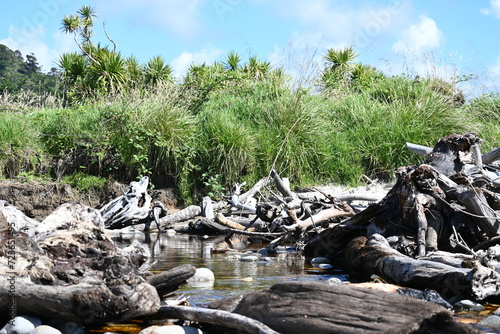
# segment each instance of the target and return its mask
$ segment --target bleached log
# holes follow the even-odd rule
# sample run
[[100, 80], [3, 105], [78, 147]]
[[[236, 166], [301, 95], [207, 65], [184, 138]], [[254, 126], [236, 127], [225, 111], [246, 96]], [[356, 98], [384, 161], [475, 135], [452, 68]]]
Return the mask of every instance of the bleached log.
[[411, 151], [417, 154], [422, 156], [426, 156], [430, 154], [433, 150], [433, 148], [431, 147], [415, 144], [407, 142], [406, 145], [407, 148]]
[[275, 183], [276, 187], [281, 194], [286, 198], [294, 199], [296, 196], [290, 189], [287, 185], [281, 178], [279, 174], [273, 169], [270, 174], [270, 176], [273, 180]]
[[343, 211], [334, 207], [320, 211], [320, 212], [306, 219], [302, 220], [297, 220], [297, 222], [289, 226], [283, 226], [288, 231], [294, 231], [298, 230], [300, 231], [304, 231], [308, 228], [316, 224], [319, 225], [328, 220], [338, 217], [349, 217], [354, 216], [354, 212], [350, 207], [346, 206]]
[[265, 177], [260, 180], [256, 183], [255, 183], [253, 187], [246, 192], [240, 195], [238, 200], [242, 203], [246, 203], [248, 198], [251, 198], [255, 196], [260, 190], [261, 189], [268, 184], [270, 179], [269, 177]]
[[212, 201], [210, 197], [206, 196], [202, 198], [202, 211], [205, 218], [210, 219], [214, 219], [214, 213]]
[[167, 229], [171, 225], [175, 223], [187, 221], [201, 215], [202, 211], [201, 206], [191, 205], [181, 210], [170, 214], [169, 214], [164, 217], [160, 218], [160, 225], [162, 229]]
[[149, 216], [151, 209], [151, 204], [152, 198], [147, 192], [149, 178], [145, 176], [137, 182], [131, 182], [128, 191], [123, 195], [115, 199], [99, 210], [104, 220], [105, 227], [109, 229], [117, 229], [136, 224]]

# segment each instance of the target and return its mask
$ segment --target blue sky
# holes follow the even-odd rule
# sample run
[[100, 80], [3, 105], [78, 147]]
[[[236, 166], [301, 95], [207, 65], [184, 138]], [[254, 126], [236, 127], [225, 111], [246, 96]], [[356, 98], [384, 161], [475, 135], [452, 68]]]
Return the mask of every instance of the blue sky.
[[190, 63], [210, 63], [222, 59], [231, 51], [237, 51], [245, 60], [254, 55], [277, 66], [284, 66], [291, 75], [304, 77], [313, 76], [321, 65], [321, 57], [328, 48], [339, 48], [352, 45], [359, 56], [358, 60], [391, 74], [404, 73], [439, 76], [448, 80], [471, 74], [479, 78], [461, 85], [468, 96], [500, 90], [500, 0], [459, 1], [443, 0], [398, 0], [394, 1], [374, 0], [341, 1], [333, 0], [86, 0], [24, 0], [4, 3], [0, 16], [0, 43], [26, 54], [33, 52], [44, 70], [49, 70], [62, 52], [77, 50], [71, 35], [64, 35], [60, 29], [62, 16], [75, 13], [82, 5], [90, 5], [98, 11], [97, 40], [106, 41], [101, 24], [105, 20], [108, 33], [118, 45], [118, 49], [124, 56], [135, 55], [142, 63], [154, 56], [161, 55], [171, 64], [177, 76], [182, 76]]

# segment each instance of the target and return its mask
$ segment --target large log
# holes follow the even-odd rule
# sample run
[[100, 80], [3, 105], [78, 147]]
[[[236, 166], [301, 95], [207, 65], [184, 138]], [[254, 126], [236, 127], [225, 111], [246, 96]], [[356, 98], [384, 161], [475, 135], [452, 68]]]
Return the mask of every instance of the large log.
[[23, 278], [12, 276], [1, 276], [0, 281], [0, 312], [7, 314], [10, 306], [14, 303], [18, 314], [24, 314], [47, 318], [51, 318], [88, 324], [98, 324], [108, 322], [119, 322], [141, 316], [154, 314], [160, 307], [160, 299], [154, 287], [146, 283], [139, 283], [116, 286], [111, 289], [103, 283], [82, 283], [71, 285], [48, 285], [34, 284]]
[[300, 334], [313, 332], [317, 334], [328, 333], [469, 333], [478, 333], [472, 328], [455, 322], [452, 317], [452, 313], [443, 307], [432, 303], [403, 296], [397, 294], [346, 285], [330, 285], [318, 282], [290, 282], [277, 284], [268, 289], [246, 294], [232, 312], [256, 319], [278, 332], [290, 334]]
[[500, 295], [500, 273], [490, 268], [482, 267], [470, 269], [466, 268], [459, 268], [439, 262], [412, 258], [404, 255], [392, 248], [384, 237], [380, 235], [374, 235], [368, 239], [364, 237], [359, 237], [353, 240], [346, 249], [346, 255], [350, 268], [351, 273], [358, 276], [368, 277], [373, 274], [378, 275], [391, 283], [403, 286], [419, 289], [432, 289], [438, 292], [446, 298], [450, 298], [453, 296], [466, 295], [470, 298], [479, 301]]

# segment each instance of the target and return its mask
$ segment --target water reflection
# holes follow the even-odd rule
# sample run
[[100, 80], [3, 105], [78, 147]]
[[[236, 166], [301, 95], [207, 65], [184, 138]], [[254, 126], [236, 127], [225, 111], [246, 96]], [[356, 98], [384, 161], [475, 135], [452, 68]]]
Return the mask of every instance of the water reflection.
[[262, 256], [258, 262], [242, 262], [237, 258], [246, 252], [256, 252], [265, 245], [252, 244], [250, 249], [238, 252], [214, 253], [213, 250], [227, 248], [223, 237], [217, 236], [206, 237], [182, 234], [173, 235], [136, 232], [135, 233], [114, 235], [113, 239], [121, 247], [125, 246], [136, 240], [148, 245], [151, 253], [150, 264], [152, 265], [151, 271], [160, 272], [184, 264], [191, 264], [199, 268], [209, 268], [215, 274], [215, 282], [213, 286], [196, 287], [188, 284], [181, 288], [177, 293], [187, 296], [192, 304], [204, 306], [215, 300], [234, 296], [269, 287], [276, 283], [285, 281], [324, 280], [334, 277], [347, 281], [347, 275], [339, 270], [321, 270], [304, 263], [304, 259], [295, 252], [285, 252], [270, 256]]

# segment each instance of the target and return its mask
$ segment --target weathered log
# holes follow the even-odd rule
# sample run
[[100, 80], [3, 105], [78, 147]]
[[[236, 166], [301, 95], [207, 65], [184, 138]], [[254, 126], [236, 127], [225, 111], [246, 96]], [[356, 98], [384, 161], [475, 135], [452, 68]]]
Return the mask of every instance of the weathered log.
[[149, 179], [146, 175], [137, 182], [131, 182], [127, 192], [104, 206], [100, 211], [101, 214], [104, 219], [105, 227], [111, 229], [117, 229], [136, 224], [140, 221], [146, 219], [150, 213], [152, 197], [148, 194], [147, 190]]
[[189, 265], [181, 265], [168, 270], [161, 273], [146, 277], [147, 282], [155, 287], [160, 297], [162, 297], [178, 289], [182, 285], [186, 283], [187, 279], [195, 275], [196, 271], [196, 267]]
[[361, 275], [365, 277], [375, 274], [394, 284], [419, 289], [432, 289], [439, 292], [445, 299], [453, 296], [466, 295], [470, 298], [480, 301], [488, 297], [500, 295], [500, 274], [489, 268], [483, 267], [470, 269], [453, 267], [439, 262], [424, 260], [418, 260], [404, 255], [392, 248], [388, 243], [385, 238], [380, 235], [374, 235], [368, 239], [364, 237], [359, 237], [353, 240], [346, 249], [346, 257], [350, 267], [350, 271], [355, 275]]
[[236, 230], [244, 230], [247, 228], [246, 227], [238, 223], [232, 221], [226, 217], [221, 213], [218, 213], [216, 216], [216, 221], [223, 225]]
[[316, 225], [320, 226], [324, 222], [331, 219], [339, 217], [352, 217], [355, 213], [349, 207], [346, 212], [346, 210], [341, 210], [334, 207], [327, 209], [323, 210], [316, 214], [308, 218], [303, 220], [299, 220], [295, 223], [289, 226], [284, 226], [285, 229], [289, 231], [294, 231], [298, 230], [300, 231], [304, 231], [308, 228], [316, 224]]
[[482, 160], [485, 165], [486, 164], [490, 164], [498, 160], [500, 160], [500, 147], [497, 148], [484, 154], [483, 153]]
[[415, 144], [407, 142], [406, 145], [407, 148], [411, 151], [419, 155], [424, 156], [428, 156], [433, 150], [431, 147]]
[[176, 319], [187, 320], [205, 324], [218, 325], [224, 328], [230, 328], [238, 330], [238, 332], [253, 334], [280, 334], [267, 326], [254, 319], [242, 315], [220, 310], [197, 308], [182, 306], [162, 306], [155, 315], [146, 318], [149, 319]]
[[274, 170], [271, 170], [270, 176], [273, 180], [279, 192], [286, 198], [292, 199], [296, 197], [296, 196], [290, 189], [277, 172], [273, 169]]
[[265, 177], [260, 180], [256, 183], [255, 182], [254, 186], [244, 193], [239, 196], [239, 201], [242, 203], [246, 203], [247, 199], [250, 198], [254, 197], [260, 190], [261, 189], [269, 183], [270, 179], [269, 177]]
[[278, 332], [290, 334], [300, 334], [312, 332], [320, 334], [325, 333], [415, 333], [419, 332], [436, 333], [478, 333], [473, 328], [455, 322], [452, 317], [452, 313], [443, 307], [432, 303], [403, 296], [397, 294], [346, 285], [329, 285], [317, 282], [290, 282], [277, 284], [267, 289], [246, 294], [237, 305], [233, 312], [258, 320]]
[[160, 225], [162, 229], [167, 229], [171, 225], [175, 223], [187, 221], [201, 215], [202, 211], [202, 207], [195, 205], [191, 205], [181, 210], [170, 214], [169, 214], [164, 217], [160, 218]]
[[154, 314], [160, 307], [160, 300], [155, 288], [147, 283], [115, 286], [112, 290], [103, 283], [81, 283], [73, 285], [48, 285], [34, 284], [23, 278], [3, 275], [0, 279], [0, 312], [7, 314], [11, 303], [14, 303], [18, 314], [29, 314], [34, 316], [45, 317], [88, 324], [96, 324], [108, 322], [119, 322], [140, 316]]

